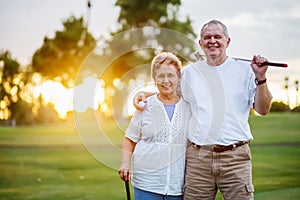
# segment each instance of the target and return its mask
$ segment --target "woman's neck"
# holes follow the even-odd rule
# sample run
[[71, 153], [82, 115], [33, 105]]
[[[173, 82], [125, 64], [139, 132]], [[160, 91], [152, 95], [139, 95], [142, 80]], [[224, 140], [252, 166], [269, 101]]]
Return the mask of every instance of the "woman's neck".
[[158, 97], [158, 98], [162, 103], [166, 105], [171, 104], [175, 104], [179, 101], [179, 97], [176, 93], [168, 95], [163, 95], [159, 93], [157, 97]]

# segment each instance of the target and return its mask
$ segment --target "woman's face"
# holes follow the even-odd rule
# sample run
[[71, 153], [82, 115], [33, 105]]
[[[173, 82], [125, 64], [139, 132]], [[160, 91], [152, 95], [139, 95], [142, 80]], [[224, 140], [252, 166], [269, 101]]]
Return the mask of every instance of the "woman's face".
[[170, 95], [174, 93], [176, 93], [177, 87], [179, 83], [180, 79], [177, 73], [176, 68], [174, 65], [163, 65], [156, 69], [155, 73], [155, 77], [154, 79], [158, 89], [161, 95]]

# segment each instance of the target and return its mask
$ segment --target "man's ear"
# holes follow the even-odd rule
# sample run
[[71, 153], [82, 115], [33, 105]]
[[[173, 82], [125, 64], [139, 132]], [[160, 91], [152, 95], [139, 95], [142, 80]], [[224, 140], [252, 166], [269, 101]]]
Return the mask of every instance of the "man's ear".
[[231, 40], [230, 36], [227, 40], [227, 46], [225, 47], [228, 47], [231, 41]]
[[202, 48], [203, 42], [200, 38], [198, 42], [200, 47]]

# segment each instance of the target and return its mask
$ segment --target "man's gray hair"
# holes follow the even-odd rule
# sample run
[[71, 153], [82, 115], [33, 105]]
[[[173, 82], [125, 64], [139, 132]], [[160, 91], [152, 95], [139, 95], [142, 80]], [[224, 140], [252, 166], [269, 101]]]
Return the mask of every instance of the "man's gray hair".
[[227, 40], [229, 37], [229, 35], [227, 27], [221, 22], [222, 21], [217, 20], [214, 19], [210, 21], [203, 25], [201, 29], [200, 36], [204, 35], [203, 34], [204, 29], [206, 26], [213, 25], [213, 24], [218, 25], [218, 24], [222, 26], [224, 33], [224, 34]]

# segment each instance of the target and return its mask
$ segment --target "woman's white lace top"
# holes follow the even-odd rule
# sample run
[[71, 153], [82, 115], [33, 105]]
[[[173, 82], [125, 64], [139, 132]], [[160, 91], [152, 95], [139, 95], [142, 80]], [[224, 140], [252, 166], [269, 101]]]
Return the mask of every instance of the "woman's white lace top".
[[138, 111], [135, 112], [125, 133], [126, 137], [137, 143], [133, 154], [132, 167], [132, 172], [133, 176], [132, 181], [133, 186], [143, 190], [149, 191], [162, 194], [175, 195], [179, 195], [183, 193], [184, 174], [185, 164], [185, 153], [187, 142], [188, 128], [189, 120], [191, 113], [189, 108], [189, 104], [182, 99], [176, 104], [173, 116], [171, 122], [169, 119], [166, 111], [162, 102], [158, 100], [156, 94], [148, 98], [146, 109], [142, 112]]

